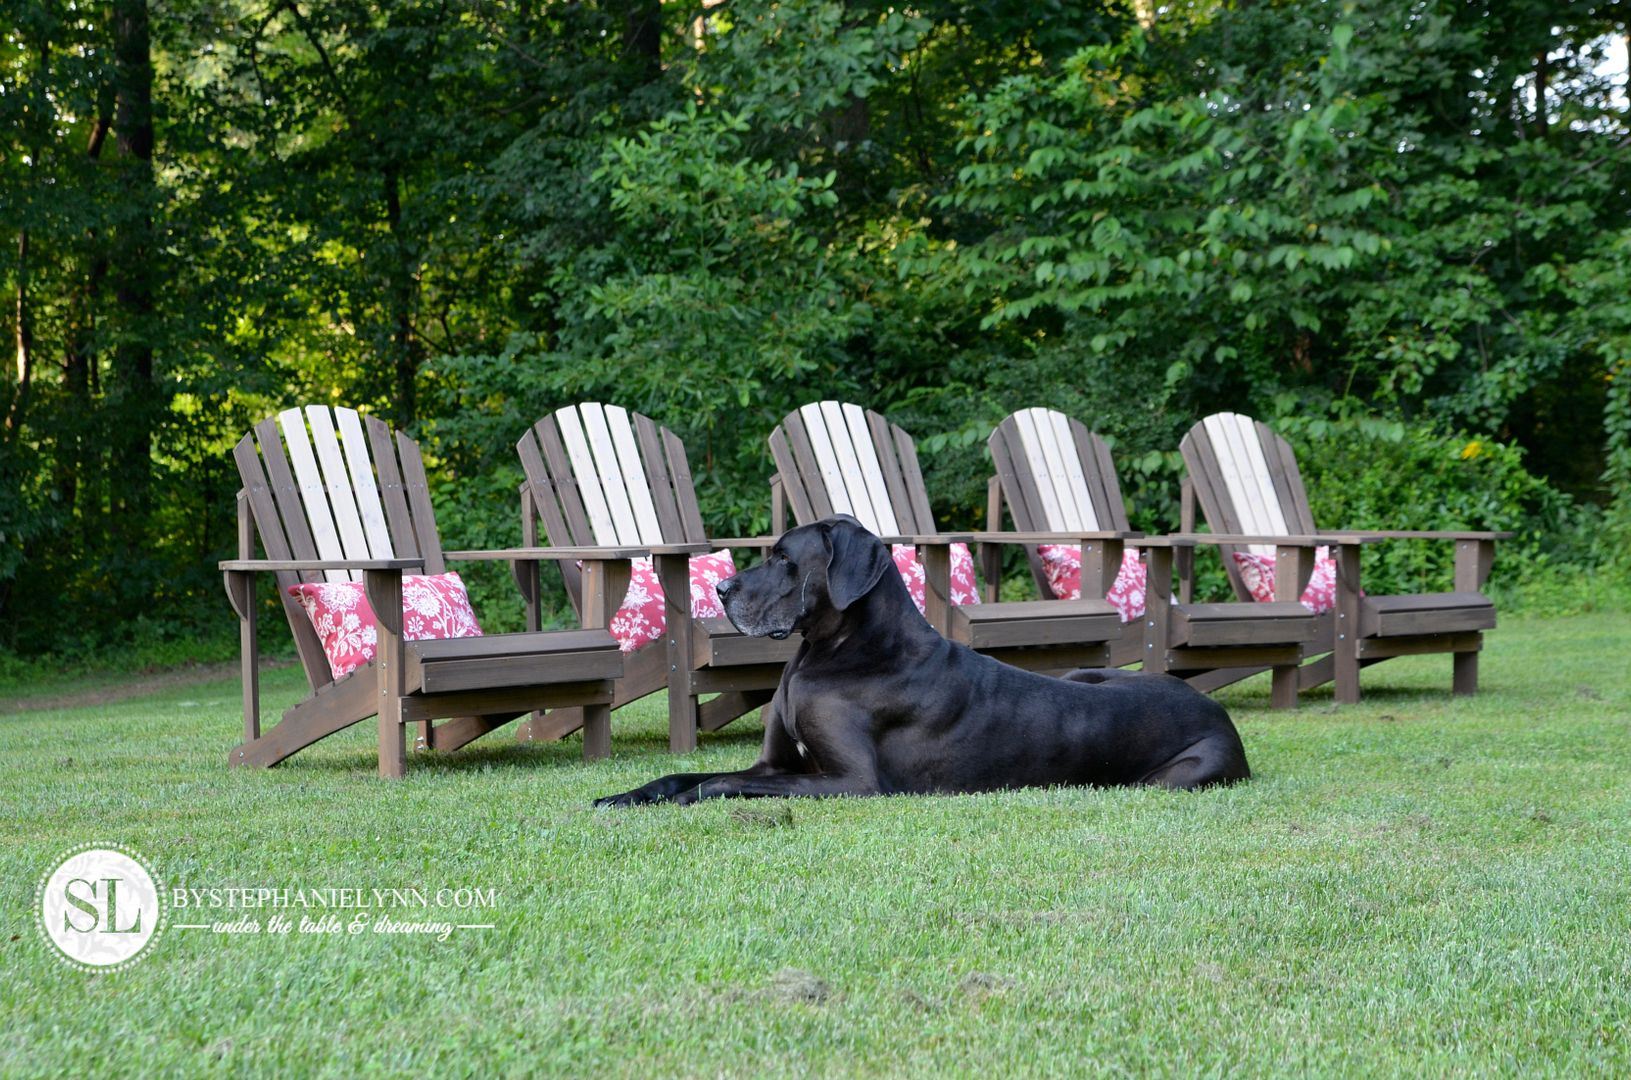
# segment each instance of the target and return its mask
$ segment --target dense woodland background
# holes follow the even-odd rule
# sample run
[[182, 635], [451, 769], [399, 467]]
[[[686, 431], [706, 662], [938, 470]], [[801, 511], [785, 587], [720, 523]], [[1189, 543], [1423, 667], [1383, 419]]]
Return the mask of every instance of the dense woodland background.
[[[766, 434], [790, 407], [829, 395], [873, 406], [916, 434], [943, 523], [982, 524], [986, 433], [1011, 408], [1050, 403], [1110, 436], [1138, 526], [1175, 527], [1179, 435], [1202, 414], [1226, 407], [1258, 415], [1294, 439], [1324, 524], [1520, 528], [1497, 562], [1499, 587], [1573, 606], [1601, 602], [1631, 574], [1631, 143], [1619, 5], [1538, 0], [1243, 0], [1170, 4], [1017, 0], [960, 3], [462, 0], [0, 0], [0, 324], [16, 356], [0, 389], [0, 659], [169, 643], [184, 656], [233, 638], [214, 565], [234, 541], [232, 442], [270, 411], [305, 402], [356, 403], [407, 427], [426, 447], [450, 547], [517, 542], [515, 438], [542, 412], [579, 399], [609, 400], [650, 414], [687, 440], [710, 528], [732, 535], [768, 524]], [[1430, 579], [1443, 562], [1410, 549], [1366, 566], [1372, 587]], [[476, 578], [477, 606], [491, 628], [514, 624], [514, 594], [498, 572]]]

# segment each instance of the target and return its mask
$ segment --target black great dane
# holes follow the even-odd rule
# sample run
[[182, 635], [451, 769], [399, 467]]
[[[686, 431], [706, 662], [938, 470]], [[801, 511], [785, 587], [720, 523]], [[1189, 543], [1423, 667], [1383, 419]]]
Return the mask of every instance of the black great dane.
[[790, 530], [778, 540], [765, 561], [717, 586], [728, 618], [744, 634], [782, 639], [799, 630], [804, 643], [786, 667], [768, 712], [762, 752], [754, 766], [738, 772], [671, 774], [628, 792], [598, 800], [596, 806], [621, 806], [733, 796], [822, 796], [973, 792], [1047, 785], [1155, 785], [1186, 789], [1246, 779], [1250, 774], [1241, 740], [1225, 709], [1171, 675], [1083, 669], [1059, 679], [1015, 668], [943, 638], [918, 612], [884, 544], [853, 518], [840, 516]]

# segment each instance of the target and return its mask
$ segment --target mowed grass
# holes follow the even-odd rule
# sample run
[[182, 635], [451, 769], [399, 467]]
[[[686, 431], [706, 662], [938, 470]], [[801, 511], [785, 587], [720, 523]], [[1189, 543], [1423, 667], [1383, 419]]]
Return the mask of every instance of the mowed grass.
[[[0, 714], [0, 881], [0, 1074], [756, 1076], [1631, 1074], [1631, 616], [1508, 620], [1488, 640], [1479, 697], [1451, 699], [1448, 658], [1409, 658], [1366, 670], [1364, 704], [1336, 709], [1326, 689], [1293, 714], [1271, 712], [1257, 681], [1225, 694], [1258, 775], [1228, 791], [1033, 790], [992, 796], [740, 802], [597, 813], [589, 800], [672, 770], [745, 767], [757, 753], [758, 723], [741, 721], [684, 759], [667, 756], [660, 699], [617, 714], [612, 760], [584, 766], [578, 744], [517, 748], [508, 728], [455, 755], [412, 757], [405, 783], [376, 781], [371, 723], [340, 735], [270, 772], [228, 771], [224, 762], [239, 730], [235, 682], [211, 682], [93, 708]], [[33, 925], [34, 885], [67, 847], [106, 839], [146, 854], [170, 887], [495, 888], [491, 911], [428, 915], [496, 925], [450, 937], [221, 935], [170, 929], [134, 967], [91, 976], [55, 960]], [[300, 696], [296, 671], [268, 675], [268, 714]]]

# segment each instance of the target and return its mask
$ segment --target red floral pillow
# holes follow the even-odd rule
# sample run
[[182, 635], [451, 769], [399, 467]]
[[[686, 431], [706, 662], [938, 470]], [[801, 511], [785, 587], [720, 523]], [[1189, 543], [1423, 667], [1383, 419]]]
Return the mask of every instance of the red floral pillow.
[[[632, 559], [631, 581], [622, 603], [610, 621], [609, 629], [623, 652], [632, 652], [660, 638], [666, 630], [665, 597], [650, 558]], [[691, 610], [694, 618], [722, 617], [724, 612], [715, 589], [717, 583], [736, 574], [733, 558], [728, 550], [692, 556], [689, 565]]]
[[[1328, 556], [1328, 547], [1320, 546], [1315, 550], [1315, 565], [1308, 584], [1300, 598], [1301, 603], [1315, 614], [1320, 614], [1333, 610], [1335, 605], [1335, 562]], [[1271, 602], [1274, 598], [1276, 556], [1272, 554], [1257, 554], [1246, 552], [1235, 552], [1233, 558], [1248, 591], [1256, 602]]]
[[[1106, 598], [1118, 611], [1122, 622], [1130, 622], [1143, 616], [1146, 606], [1147, 571], [1136, 550], [1124, 550], [1123, 560], [1115, 581]], [[1039, 545], [1038, 549], [1050, 587], [1056, 598], [1070, 600], [1080, 599], [1081, 559], [1079, 545]]]
[[[375, 658], [378, 625], [360, 582], [326, 582], [291, 586], [287, 592], [301, 605], [322, 643], [333, 677], [339, 679]], [[440, 639], [482, 636], [462, 580], [455, 571], [437, 575], [403, 575], [403, 636], [407, 640]]]
[[[951, 546], [950, 598], [953, 605], [971, 605], [980, 603], [972, 555], [967, 545], [954, 542]], [[923, 566], [917, 559], [913, 545], [898, 544], [891, 547], [893, 559], [920, 613], [925, 613], [926, 578]]]

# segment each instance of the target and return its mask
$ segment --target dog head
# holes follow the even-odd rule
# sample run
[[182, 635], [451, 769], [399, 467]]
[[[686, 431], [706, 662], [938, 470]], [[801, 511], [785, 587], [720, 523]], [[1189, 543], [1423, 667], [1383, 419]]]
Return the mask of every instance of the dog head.
[[717, 590], [727, 617], [738, 630], [749, 635], [783, 639], [796, 630], [817, 636], [837, 628], [844, 612], [875, 588], [893, 563], [889, 549], [853, 517], [841, 515], [790, 530], [779, 539], [761, 564], [719, 583]]

